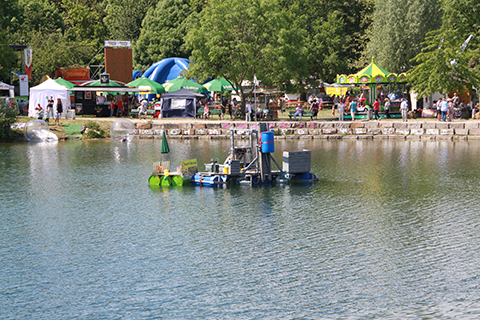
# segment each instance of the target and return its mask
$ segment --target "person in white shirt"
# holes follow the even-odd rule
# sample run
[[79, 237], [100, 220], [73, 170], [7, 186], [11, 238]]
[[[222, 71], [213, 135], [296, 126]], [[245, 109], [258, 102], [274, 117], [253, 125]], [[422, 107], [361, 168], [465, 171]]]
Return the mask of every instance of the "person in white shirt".
[[99, 96], [97, 96], [97, 105], [103, 105], [105, 101], [105, 97], [104, 97], [102, 92], [101, 91]]
[[403, 122], [407, 122], [408, 112], [408, 102], [403, 97], [401, 100], [400, 108]]
[[139, 114], [138, 115], [140, 120], [142, 118], [142, 114], [144, 115], [144, 119], [146, 119], [146, 115], [147, 111], [148, 103], [147, 99], [143, 99], [138, 109], [139, 110]]
[[252, 109], [252, 105], [249, 101], [246, 105], [246, 121], [252, 121], [251, 119]]

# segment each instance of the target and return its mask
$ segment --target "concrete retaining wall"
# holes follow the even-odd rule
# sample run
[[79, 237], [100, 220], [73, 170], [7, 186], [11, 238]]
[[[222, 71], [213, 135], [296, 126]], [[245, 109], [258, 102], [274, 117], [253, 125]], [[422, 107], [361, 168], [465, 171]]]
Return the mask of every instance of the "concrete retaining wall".
[[[381, 139], [442, 139], [465, 139], [480, 140], [480, 127], [479, 122], [423, 122], [419, 121], [413, 122], [378, 121], [332, 122], [312, 122], [267, 122], [268, 126], [275, 134], [278, 139]], [[238, 135], [247, 134], [248, 129], [259, 129], [259, 124], [252, 122], [229, 123], [212, 121], [205, 123], [137, 123], [136, 128], [138, 139], [150, 139], [161, 138], [164, 131], [171, 138], [193, 138], [228, 139], [232, 129], [236, 129]]]

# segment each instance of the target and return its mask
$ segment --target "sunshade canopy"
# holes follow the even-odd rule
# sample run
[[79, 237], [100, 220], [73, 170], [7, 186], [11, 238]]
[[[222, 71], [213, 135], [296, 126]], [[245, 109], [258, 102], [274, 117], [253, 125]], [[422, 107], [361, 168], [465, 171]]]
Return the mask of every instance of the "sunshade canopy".
[[148, 93], [158, 93], [156, 94], [164, 93], [165, 91], [164, 87], [160, 84], [154, 81], [144, 77], [142, 77], [126, 84], [126, 86], [138, 88], [143, 89], [149, 89], [151, 92]]
[[193, 92], [206, 94], [209, 92], [206, 88], [199, 84], [193, 81], [181, 78], [177, 78], [172, 80], [171, 80], [163, 84], [165, 91], [169, 92], [176, 91], [182, 89], [186, 89]]
[[406, 82], [406, 74], [402, 73], [398, 75], [387, 71], [379, 66], [374, 62], [374, 58], [372, 56], [372, 62], [362, 70], [355, 74], [347, 75], [343, 74], [337, 76], [336, 82], [343, 84], [379, 84], [398, 83], [402, 83]]
[[72, 83], [60, 77], [60, 78], [55, 79], [54, 81], [70, 89], [74, 87], [75, 85]]
[[235, 89], [226, 79], [222, 77], [223, 78], [215, 79], [213, 80], [208, 82], [203, 85], [208, 91], [214, 91], [218, 92], [227, 91], [234, 91]]

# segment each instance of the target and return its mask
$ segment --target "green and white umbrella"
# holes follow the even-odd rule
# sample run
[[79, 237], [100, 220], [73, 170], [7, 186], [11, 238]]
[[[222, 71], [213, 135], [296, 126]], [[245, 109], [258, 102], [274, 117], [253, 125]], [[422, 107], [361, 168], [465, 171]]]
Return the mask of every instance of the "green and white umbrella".
[[126, 84], [126, 86], [139, 88], [142, 89], [149, 89], [147, 90], [152, 91], [148, 93], [157, 94], [165, 93], [164, 87], [160, 84], [156, 82], [145, 77], [141, 77], [139, 78]]
[[213, 80], [208, 82], [203, 85], [208, 91], [222, 92], [223, 91], [233, 91], [237, 89], [229, 83], [226, 79], [222, 77], [223, 78], [215, 79]]
[[203, 86], [193, 81], [181, 78], [178, 78], [171, 80], [163, 84], [163, 88], [164, 87], [166, 92], [173, 92], [182, 89], [186, 89], [190, 91], [198, 93], [207, 94], [208, 90]]

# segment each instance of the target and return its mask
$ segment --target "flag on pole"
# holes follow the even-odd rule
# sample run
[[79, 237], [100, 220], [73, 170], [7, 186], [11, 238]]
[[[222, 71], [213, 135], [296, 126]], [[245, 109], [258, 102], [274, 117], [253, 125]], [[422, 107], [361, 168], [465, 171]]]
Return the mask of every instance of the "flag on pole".
[[259, 82], [255, 74], [254, 76], [254, 82], [255, 86], [258, 86], [259, 84]]

